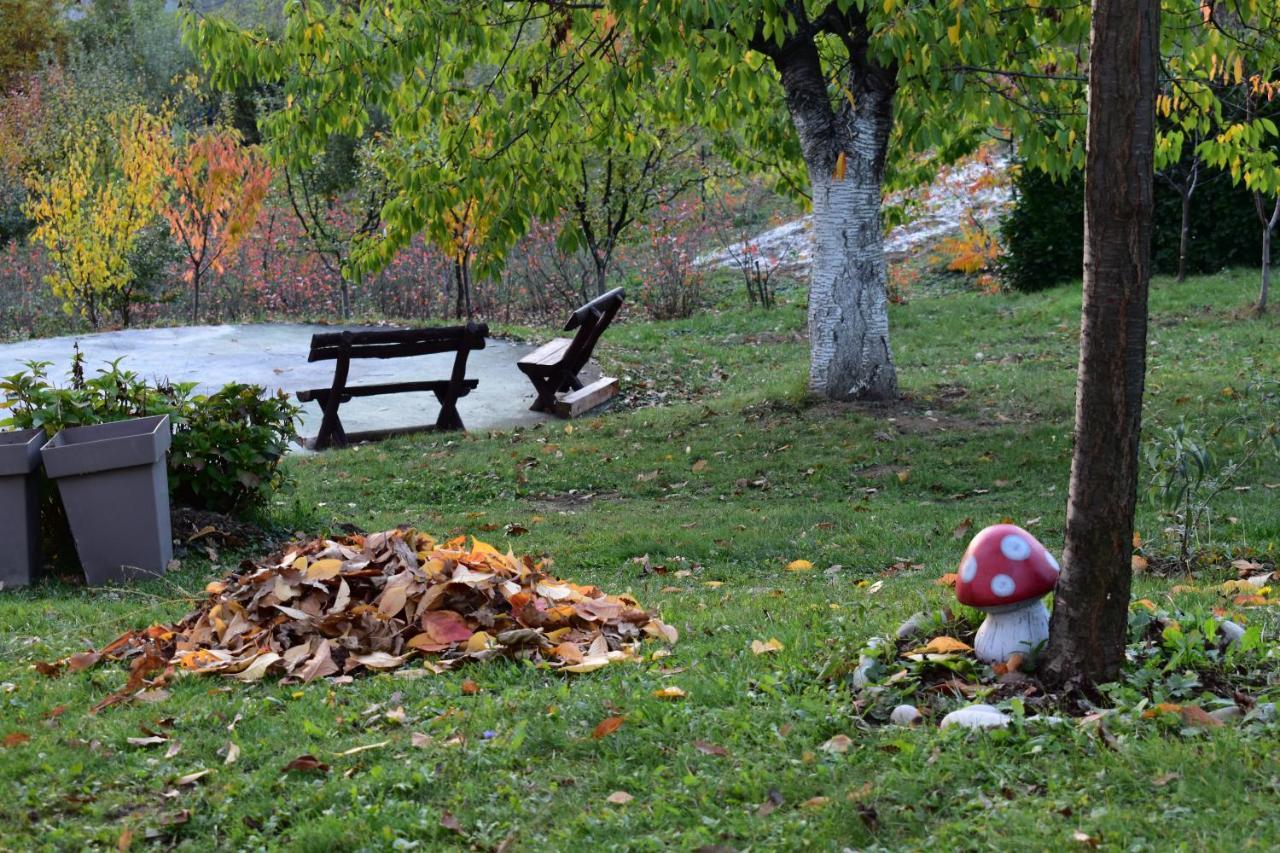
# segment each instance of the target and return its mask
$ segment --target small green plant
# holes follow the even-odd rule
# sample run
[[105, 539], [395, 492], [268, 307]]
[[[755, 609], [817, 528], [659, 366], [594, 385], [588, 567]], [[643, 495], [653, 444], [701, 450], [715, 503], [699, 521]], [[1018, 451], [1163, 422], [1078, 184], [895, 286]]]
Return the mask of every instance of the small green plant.
[[195, 383], [163, 383], [152, 385], [114, 361], [90, 378], [84, 376], [83, 357], [77, 346], [66, 386], [59, 387], [48, 378], [49, 362], [27, 362], [25, 371], [0, 379], [1, 409], [8, 409], [9, 416], [0, 422], [0, 428], [17, 429], [42, 428], [51, 436], [62, 428], [168, 413], [174, 431], [169, 460], [169, 488], [175, 500], [198, 508], [224, 512], [240, 512], [264, 503], [275, 490], [286, 484], [280, 462], [290, 442], [297, 439], [296, 427], [299, 411], [282, 392], [266, 397], [261, 386], [232, 384], [210, 395], [193, 394]]
[[1189, 566], [1201, 532], [1212, 522], [1211, 505], [1216, 498], [1235, 484], [1239, 477], [1262, 455], [1270, 453], [1280, 456], [1280, 414], [1277, 410], [1278, 389], [1275, 383], [1253, 385], [1244, 392], [1231, 391], [1230, 395], [1239, 402], [1237, 412], [1218, 422], [1180, 420], [1174, 425], [1157, 427], [1150, 432], [1144, 451], [1144, 460], [1150, 472], [1148, 491], [1153, 502], [1174, 521], [1180, 565]]
[[239, 511], [261, 504], [286, 483], [285, 473], [279, 464], [290, 442], [297, 439], [296, 424], [299, 410], [282, 391], [266, 397], [260, 385], [231, 384], [208, 396], [197, 395], [183, 400], [182, 417], [176, 429], [169, 462], [171, 489], [176, 499], [191, 505], [219, 511]]

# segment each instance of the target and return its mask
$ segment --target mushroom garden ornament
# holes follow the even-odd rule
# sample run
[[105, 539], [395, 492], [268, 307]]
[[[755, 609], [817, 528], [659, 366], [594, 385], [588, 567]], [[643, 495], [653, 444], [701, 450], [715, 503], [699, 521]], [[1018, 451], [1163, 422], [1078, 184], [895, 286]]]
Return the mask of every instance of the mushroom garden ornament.
[[958, 602], [986, 611], [988, 615], [975, 636], [974, 649], [977, 658], [988, 663], [1002, 663], [1015, 653], [1026, 654], [1048, 639], [1049, 615], [1041, 598], [1056, 586], [1060, 568], [1057, 560], [1028, 532], [1013, 524], [997, 524], [984, 529], [973, 537], [960, 563], [956, 591]]

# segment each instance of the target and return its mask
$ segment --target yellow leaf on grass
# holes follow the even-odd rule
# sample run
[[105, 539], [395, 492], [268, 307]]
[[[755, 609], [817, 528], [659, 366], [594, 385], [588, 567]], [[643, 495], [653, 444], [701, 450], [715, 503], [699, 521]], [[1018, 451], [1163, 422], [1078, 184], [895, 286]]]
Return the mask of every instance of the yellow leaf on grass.
[[334, 577], [340, 573], [344, 561], [337, 559], [329, 558], [327, 559], [317, 560], [309, 565], [306, 570], [306, 578], [309, 580], [322, 580]]
[[492, 641], [492, 637], [486, 632], [480, 631], [473, 634], [468, 640], [465, 646], [465, 650], [469, 653], [479, 652], [487, 649]]
[[780, 651], [784, 649], [784, 645], [776, 638], [772, 638], [765, 642], [758, 640], [753, 640], [751, 644], [751, 650], [756, 655], [760, 655]]
[[565, 671], [580, 673], [592, 672], [610, 664], [610, 659], [605, 655], [593, 655], [586, 657], [577, 663], [563, 667]]
[[909, 654], [942, 654], [971, 652], [973, 647], [965, 643], [949, 636], [940, 636], [932, 639], [924, 646], [914, 650]]
[[844, 734], [837, 734], [821, 745], [820, 749], [828, 752], [841, 754], [847, 752], [851, 746], [853, 742], [851, 738]]
[[786, 569], [789, 571], [800, 571], [811, 570], [814, 566], [810, 561], [802, 559], [796, 559], [787, 564]]
[[678, 699], [683, 698], [688, 694], [680, 688], [675, 686], [670, 686], [656, 691], [655, 690], [653, 695], [662, 699]]
[[1148, 567], [1148, 560], [1141, 555], [1134, 554], [1131, 558], [1131, 569], [1136, 572], [1145, 571]]

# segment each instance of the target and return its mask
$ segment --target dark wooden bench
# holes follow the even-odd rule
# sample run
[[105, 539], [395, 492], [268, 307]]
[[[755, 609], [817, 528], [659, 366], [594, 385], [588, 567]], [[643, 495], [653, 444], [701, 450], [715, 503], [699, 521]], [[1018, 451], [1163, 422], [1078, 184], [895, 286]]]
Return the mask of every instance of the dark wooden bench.
[[[332, 387], [298, 391], [297, 398], [303, 402], [318, 401], [323, 411], [323, 419], [318, 433], [311, 446], [319, 451], [331, 446], [346, 447], [351, 441], [366, 440], [428, 429], [445, 430], [462, 430], [464, 426], [457, 409], [457, 401], [478, 386], [478, 380], [465, 378], [467, 357], [470, 351], [485, 348], [488, 329], [485, 324], [470, 323], [459, 327], [335, 332], [315, 334], [312, 338], [308, 362], [336, 360]], [[398, 428], [347, 435], [338, 416], [338, 407], [354, 398], [397, 393], [434, 392], [442, 408], [434, 426]], [[456, 352], [450, 379], [351, 386], [347, 384], [351, 360], [371, 358], [385, 359], [447, 353]]]
[[538, 395], [530, 410], [557, 414], [562, 417], [572, 417], [604, 402], [616, 393], [618, 384], [616, 378], [604, 377], [585, 387], [578, 375], [586, 365], [598, 341], [623, 304], [625, 294], [622, 288], [616, 288], [592, 300], [574, 311], [564, 328], [565, 331], [578, 330], [573, 338], [556, 338], [520, 360], [517, 367], [531, 379]]

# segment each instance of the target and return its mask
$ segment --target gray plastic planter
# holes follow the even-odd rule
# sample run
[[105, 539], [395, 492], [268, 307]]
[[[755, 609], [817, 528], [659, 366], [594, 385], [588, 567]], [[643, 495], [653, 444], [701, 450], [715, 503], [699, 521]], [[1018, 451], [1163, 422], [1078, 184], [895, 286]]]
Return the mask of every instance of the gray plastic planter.
[[45, 433], [41, 428], [11, 432], [0, 432], [0, 530], [4, 543], [0, 550], [0, 582], [5, 589], [28, 585], [38, 575], [40, 564], [39, 480], [40, 450], [45, 442]]
[[97, 585], [163, 574], [173, 554], [165, 456], [171, 441], [169, 419], [164, 415], [61, 430], [41, 450], [47, 475], [57, 483], [88, 584]]

